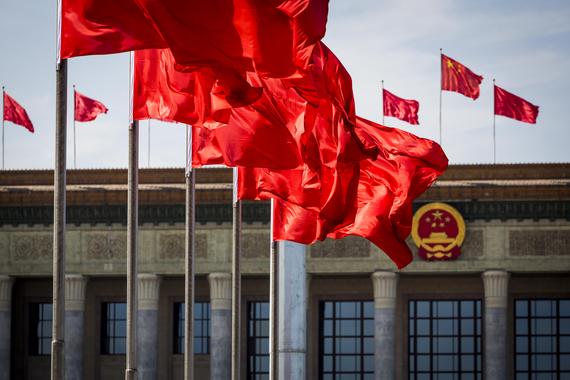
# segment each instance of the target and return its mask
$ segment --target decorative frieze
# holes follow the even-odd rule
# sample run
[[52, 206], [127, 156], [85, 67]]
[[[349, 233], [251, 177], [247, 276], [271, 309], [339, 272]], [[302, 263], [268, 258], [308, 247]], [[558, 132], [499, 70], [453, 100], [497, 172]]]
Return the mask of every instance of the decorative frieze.
[[397, 284], [398, 276], [395, 272], [381, 271], [376, 271], [371, 276], [373, 284], [375, 304], [375, 308], [380, 309], [391, 309], [395, 308], [397, 295]]
[[208, 277], [210, 287], [210, 291], [211, 309], [214, 310], [221, 310], [219, 309], [230, 310], [231, 308], [231, 287], [232, 281], [231, 283], [232, 276], [228, 273], [210, 273]]
[[[185, 237], [184, 232], [179, 232], [161, 233], [158, 238], [159, 254], [160, 259], [165, 260], [183, 260], [185, 255]], [[206, 258], [208, 246], [207, 241], [207, 235], [203, 233], [197, 233], [195, 236], [195, 257], [200, 258]]]
[[11, 298], [12, 292], [13, 278], [5, 275], [0, 275], [0, 311], [11, 311]]
[[53, 235], [50, 233], [39, 233], [22, 234], [14, 234], [11, 239], [11, 256], [13, 261], [50, 261], [53, 253]]
[[466, 259], [475, 258], [483, 256], [485, 247], [484, 246], [484, 236], [482, 230], [473, 230], [468, 227], [466, 231], [466, 236], [462, 246], [462, 254], [458, 260]]
[[545, 229], [540, 230], [538, 229], [528, 230], [523, 230], [509, 231], [509, 255], [514, 256], [557, 256], [570, 255], [570, 229], [547, 230]]
[[362, 237], [350, 236], [342, 239], [327, 239], [323, 241], [312, 244], [309, 249], [311, 258], [333, 258], [356, 257], [370, 257], [370, 242]]
[[509, 273], [503, 270], [487, 270], [481, 275], [484, 283], [485, 303], [486, 308], [507, 308], [508, 292], [508, 285]]
[[159, 293], [160, 287], [161, 277], [154, 274], [142, 273], [138, 275], [138, 306], [139, 310], [158, 310]]
[[86, 253], [86, 258], [92, 260], [111, 260], [126, 259], [126, 251], [127, 239], [126, 232], [112, 232], [92, 232], [84, 234], [84, 245]]
[[67, 274], [65, 277], [65, 310], [83, 311], [85, 306], [85, 294], [87, 281], [87, 277], [77, 274]]
[[270, 242], [270, 237], [268, 231], [260, 231], [262, 232], [247, 233], [243, 233], [242, 238], [242, 258], [269, 258]]

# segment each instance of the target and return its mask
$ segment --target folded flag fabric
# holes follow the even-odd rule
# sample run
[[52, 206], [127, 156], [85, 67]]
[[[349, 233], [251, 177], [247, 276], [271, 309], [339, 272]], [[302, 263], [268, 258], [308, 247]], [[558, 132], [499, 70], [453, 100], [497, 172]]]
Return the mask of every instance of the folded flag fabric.
[[455, 60], [441, 53], [441, 90], [457, 92], [475, 100], [479, 97], [480, 91], [480, 84], [482, 83], [483, 77], [473, 72], [467, 67]]
[[539, 107], [534, 105], [526, 100], [511, 93], [495, 85], [494, 88], [494, 110], [495, 114], [518, 120], [527, 123], [535, 124], [539, 113]]
[[34, 128], [32, 123], [25, 109], [11, 97], [5, 92], [3, 92], [3, 116], [4, 120], [13, 122], [15, 124], [22, 126], [34, 134]]
[[75, 107], [74, 116], [75, 121], [84, 122], [92, 121], [96, 119], [99, 114], [108, 112], [108, 110], [104, 104], [96, 100], [90, 98], [82, 94], [77, 91], [74, 91], [74, 103]]
[[419, 102], [415, 100], [404, 99], [397, 96], [385, 89], [383, 89], [383, 112], [385, 116], [395, 117], [414, 125], [419, 124], [418, 118], [419, 106]]

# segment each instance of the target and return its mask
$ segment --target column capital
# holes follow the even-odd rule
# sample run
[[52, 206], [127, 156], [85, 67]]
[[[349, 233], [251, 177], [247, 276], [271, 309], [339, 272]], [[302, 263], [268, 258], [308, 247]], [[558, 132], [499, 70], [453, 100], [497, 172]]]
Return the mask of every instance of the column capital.
[[506, 308], [508, 301], [508, 280], [510, 275], [507, 271], [501, 270], [488, 270], [482, 273], [482, 278], [484, 283], [485, 301], [486, 308]]
[[212, 273], [208, 275], [210, 290], [211, 309], [221, 310], [219, 309], [231, 310], [231, 306], [232, 290], [231, 286], [232, 284], [232, 275], [229, 273]]
[[375, 304], [375, 308], [384, 309], [394, 309], [396, 304], [398, 275], [396, 273], [387, 271], [375, 271], [371, 276], [373, 283]]
[[138, 310], [158, 310], [159, 291], [160, 289], [161, 277], [155, 274], [146, 273], [142, 273], [138, 275]]
[[13, 281], [14, 281], [12, 277], [4, 275], [0, 275], [0, 311], [7, 311], [11, 310], [11, 298]]
[[85, 291], [88, 278], [82, 275], [76, 274], [65, 274], [65, 310], [83, 311], [85, 306]]

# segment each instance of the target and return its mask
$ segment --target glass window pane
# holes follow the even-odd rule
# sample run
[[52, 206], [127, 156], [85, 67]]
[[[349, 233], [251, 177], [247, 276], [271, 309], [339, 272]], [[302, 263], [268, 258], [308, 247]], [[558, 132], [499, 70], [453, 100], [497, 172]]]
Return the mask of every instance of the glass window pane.
[[561, 317], [570, 317], [570, 300], [560, 300], [559, 305], [559, 313]]
[[423, 319], [421, 320], [417, 320], [417, 334], [420, 335], [430, 335], [430, 320], [428, 319]]
[[437, 314], [434, 316], [441, 317], [452, 317], [457, 315], [454, 315], [454, 302], [441, 301], [437, 303]]
[[418, 301], [416, 304], [416, 309], [417, 317], [430, 317], [430, 303], [427, 301]]
[[462, 301], [461, 304], [461, 316], [464, 317], [469, 317], [474, 316], [474, 302], [472, 301]]
[[528, 301], [524, 300], [517, 300], [515, 303], [516, 316], [519, 317], [524, 317], [528, 316]]
[[526, 319], [517, 318], [516, 321], [516, 328], [515, 333], [518, 335], [524, 335], [528, 334], [528, 320]]

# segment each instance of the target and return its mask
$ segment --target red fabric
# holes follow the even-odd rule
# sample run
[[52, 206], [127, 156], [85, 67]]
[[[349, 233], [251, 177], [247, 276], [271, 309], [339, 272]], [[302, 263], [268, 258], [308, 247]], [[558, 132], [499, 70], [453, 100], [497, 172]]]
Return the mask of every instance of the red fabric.
[[101, 54], [110, 54], [146, 48], [156, 48], [167, 47], [159, 33], [145, 15], [143, 10], [138, 6], [135, 0], [62, 0], [61, 37], [60, 55], [62, 59], [77, 56]]
[[419, 124], [418, 118], [419, 106], [419, 102], [415, 100], [410, 100], [401, 98], [384, 89], [383, 92], [383, 112], [385, 116], [391, 116], [415, 125]]
[[3, 116], [4, 120], [13, 122], [15, 124], [22, 126], [28, 130], [33, 133], [34, 129], [33, 125], [25, 109], [11, 97], [5, 92], [3, 94]]
[[474, 73], [467, 67], [451, 58], [441, 54], [441, 89], [447, 91], [451, 91], [460, 93], [474, 100], [479, 97], [480, 89], [479, 87], [484, 77]]
[[534, 105], [526, 100], [506, 91], [498, 86], [494, 86], [494, 109], [495, 114], [518, 120], [527, 123], [535, 124], [539, 111], [539, 107]]
[[108, 111], [104, 104], [98, 101], [85, 96], [77, 91], [74, 91], [74, 98], [75, 110], [74, 115], [75, 121], [84, 122], [95, 120], [98, 115], [102, 113], [107, 113]]
[[[437, 143], [394, 128], [389, 128], [358, 117], [357, 127], [373, 139], [380, 149], [378, 157], [361, 161], [355, 208], [354, 213], [346, 213], [353, 218], [348, 225], [327, 231], [326, 238], [341, 238], [351, 235], [357, 235], [368, 239], [385, 252], [400, 269], [411, 263], [412, 255], [405, 241], [411, 230], [412, 218], [412, 201], [426, 190], [447, 167], [447, 158]], [[307, 244], [323, 239], [323, 221], [318, 211], [307, 209], [285, 199], [276, 199], [274, 209], [274, 240], [289, 240]]]

